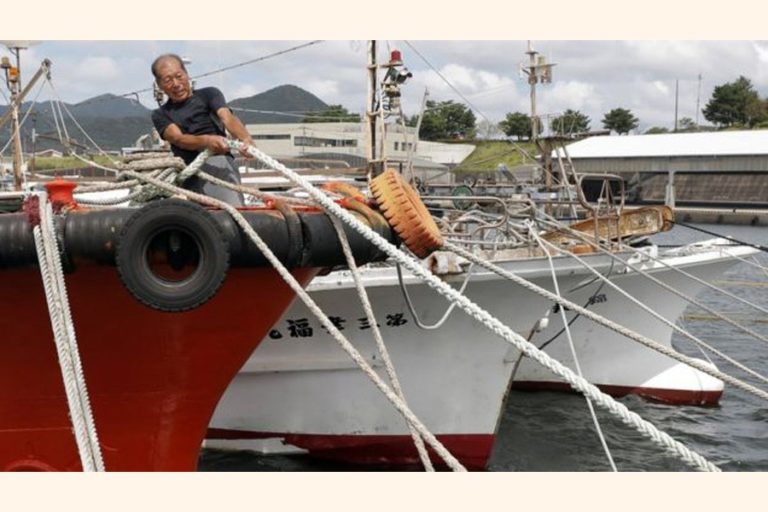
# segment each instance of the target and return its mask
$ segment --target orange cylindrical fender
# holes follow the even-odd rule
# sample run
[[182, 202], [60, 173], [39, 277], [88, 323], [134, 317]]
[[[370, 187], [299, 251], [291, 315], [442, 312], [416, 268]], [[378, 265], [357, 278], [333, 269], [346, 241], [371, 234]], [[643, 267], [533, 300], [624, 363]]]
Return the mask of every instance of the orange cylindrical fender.
[[370, 189], [382, 213], [403, 242], [417, 257], [424, 258], [444, 245], [443, 238], [437, 225], [416, 191], [407, 183], [403, 179], [399, 173], [392, 169], [389, 169], [371, 180]]

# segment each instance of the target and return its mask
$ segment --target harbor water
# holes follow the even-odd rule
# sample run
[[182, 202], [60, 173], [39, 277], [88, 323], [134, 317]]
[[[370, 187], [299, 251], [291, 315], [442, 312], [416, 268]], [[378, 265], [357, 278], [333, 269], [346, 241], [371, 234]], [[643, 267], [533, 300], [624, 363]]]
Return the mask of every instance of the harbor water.
[[[509, 395], [488, 469], [492, 471], [611, 471], [610, 466], [597, 434], [585, 400], [581, 395], [562, 393], [512, 391]], [[726, 471], [768, 471], [768, 406], [760, 399], [727, 385], [721, 401], [717, 407], [671, 406], [652, 403], [636, 397], [620, 399], [627, 407]], [[685, 463], [666, 453], [649, 439], [604, 411], [597, 408], [597, 416], [618, 471], [690, 471]], [[680, 320], [681, 325], [695, 335], [762, 375], [768, 374], [768, 346], [694, 306], [689, 306]], [[287, 456], [262, 456], [247, 452], [226, 452], [203, 449], [200, 459], [200, 471], [329, 471], [388, 470], [392, 468], [365, 468], [313, 460], [301, 455]], [[744, 263], [738, 263], [716, 279], [714, 284], [764, 308], [768, 308], [768, 271]], [[697, 297], [703, 303], [761, 334], [768, 337], [768, 318], [758, 311], [713, 290], [706, 290]], [[768, 245], [768, 227], [712, 225], [696, 226], [754, 244]], [[657, 235], [653, 240], [661, 245], [679, 245], [712, 237], [677, 225], [672, 231]], [[700, 350], [676, 332], [672, 337], [675, 348], [690, 356], [704, 358]], [[712, 358], [720, 370], [763, 388], [754, 378], [747, 376], [727, 362]], [[768, 268], [768, 254], [761, 252], [753, 260]]]

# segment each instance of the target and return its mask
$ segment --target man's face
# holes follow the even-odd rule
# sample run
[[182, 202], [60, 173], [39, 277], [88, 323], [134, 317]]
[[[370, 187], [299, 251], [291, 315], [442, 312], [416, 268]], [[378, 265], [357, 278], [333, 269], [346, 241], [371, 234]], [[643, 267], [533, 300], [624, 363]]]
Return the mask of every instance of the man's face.
[[187, 74], [176, 60], [171, 58], [161, 61], [157, 68], [157, 82], [162, 91], [167, 94], [172, 102], [182, 102], [191, 96], [191, 85]]

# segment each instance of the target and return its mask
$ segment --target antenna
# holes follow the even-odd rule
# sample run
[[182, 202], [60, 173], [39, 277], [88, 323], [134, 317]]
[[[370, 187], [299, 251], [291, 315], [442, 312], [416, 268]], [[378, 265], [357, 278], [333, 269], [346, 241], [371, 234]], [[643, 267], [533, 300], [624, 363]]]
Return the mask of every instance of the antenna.
[[528, 49], [525, 53], [529, 56], [529, 63], [527, 67], [521, 64], [521, 71], [527, 74], [530, 87], [531, 111], [531, 141], [535, 143], [538, 137], [539, 125], [539, 120], [536, 109], [536, 83], [548, 84], [552, 82], [552, 68], [555, 64], [546, 62], [546, 58], [533, 49], [532, 40], [528, 40]]

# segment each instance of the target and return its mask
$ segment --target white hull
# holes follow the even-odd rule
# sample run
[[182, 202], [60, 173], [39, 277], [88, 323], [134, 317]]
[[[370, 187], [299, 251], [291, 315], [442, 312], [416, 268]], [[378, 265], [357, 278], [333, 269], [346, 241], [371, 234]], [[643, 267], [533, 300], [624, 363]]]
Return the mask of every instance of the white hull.
[[[274, 328], [283, 336], [279, 339], [266, 338], [234, 380], [216, 410], [206, 446], [275, 452], [275, 440], [263, 445], [258, 439], [282, 438], [286, 448], [306, 450], [324, 456], [357, 462], [417, 462], [404, 420], [304, 307], [297, 301]], [[458, 458], [471, 467], [485, 466], [514, 371], [514, 386], [533, 389], [560, 389], [568, 386], [527, 358], [518, 362], [518, 351], [456, 308], [440, 330], [419, 330], [409, 312], [392, 268], [364, 270], [365, 285], [410, 407]], [[615, 395], [634, 393], [673, 403], [714, 403], [723, 391], [722, 382], [683, 365], [580, 317], [570, 325], [584, 377]], [[583, 306], [594, 296], [590, 309], [669, 347], [672, 329], [642, 311], [573, 260], [561, 258], [556, 260], [560, 290], [567, 298]], [[548, 300], [485, 271], [475, 272], [465, 294], [524, 337], [552, 305]], [[344, 319], [343, 332], [386, 380], [370, 331], [358, 320], [364, 316], [349, 272], [338, 272], [312, 281], [310, 293], [326, 314]], [[610, 273], [612, 281], [674, 322], [688, 304], [635, 272], [625, 273], [605, 255], [590, 255], [585, 258], [602, 273]], [[667, 262], [705, 279], [714, 279], [735, 262], [713, 250], [702, 254], [667, 258]], [[412, 277], [406, 276], [410, 294], [423, 323], [436, 323], [447, 307], [446, 301]], [[548, 289], [553, 289], [548, 260], [538, 258], [505, 262], [502, 266]], [[653, 274], [688, 295], [695, 296], [703, 286], [666, 268], [655, 268]], [[558, 335], [544, 350], [573, 369], [573, 361], [565, 333]], [[533, 336], [532, 343], [539, 345], [562, 331], [561, 314], [549, 313], [550, 325]], [[305, 318], [313, 332], [295, 328], [293, 337], [288, 324], [299, 325]], [[457, 275], [447, 278], [458, 287], [464, 276]], [[751, 249], [729, 248], [733, 253], [748, 254]]]

